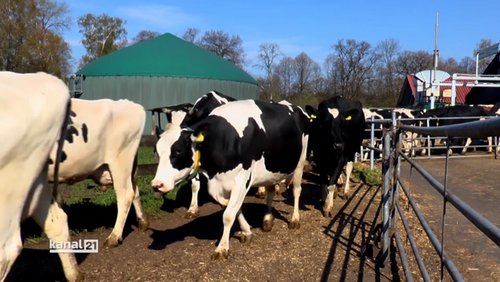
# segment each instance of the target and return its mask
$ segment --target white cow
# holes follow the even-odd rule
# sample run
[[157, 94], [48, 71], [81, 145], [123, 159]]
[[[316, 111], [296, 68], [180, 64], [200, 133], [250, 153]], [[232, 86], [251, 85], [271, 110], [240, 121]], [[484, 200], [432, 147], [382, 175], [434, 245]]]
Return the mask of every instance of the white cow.
[[[57, 242], [66, 242], [70, 240], [66, 214], [53, 199], [52, 190], [47, 181], [47, 171], [49, 154], [60, 134], [68, 107], [69, 97], [69, 90], [62, 81], [55, 77], [44, 73], [28, 74], [20, 74], [9, 72], [0, 72], [0, 138], [1, 142], [0, 153], [0, 282], [5, 279], [12, 265], [22, 249], [20, 222], [31, 216], [40, 225], [50, 240]], [[66, 253], [59, 253], [66, 279], [70, 281], [75, 281], [84, 278], [78, 269], [74, 254]]]
[[[146, 229], [148, 224], [141, 207], [139, 192], [134, 180], [136, 165], [136, 155], [145, 124], [145, 112], [143, 106], [127, 100], [120, 100], [116, 101], [108, 99], [96, 100], [89, 100], [71, 99], [72, 103], [68, 132], [64, 146], [62, 159], [59, 172], [59, 181], [71, 183], [88, 178], [93, 179], [104, 191], [107, 186], [113, 184], [116, 194], [118, 209], [117, 217], [114, 228], [104, 244], [108, 246], [115, 246], [121, 243], [123, 229], [131, 205], [133, 202], [140, 229]], [[53, 180], [54, 176], [49, 169], [49, 180]], [[55, 147], [51, 155], [55, 156]]]

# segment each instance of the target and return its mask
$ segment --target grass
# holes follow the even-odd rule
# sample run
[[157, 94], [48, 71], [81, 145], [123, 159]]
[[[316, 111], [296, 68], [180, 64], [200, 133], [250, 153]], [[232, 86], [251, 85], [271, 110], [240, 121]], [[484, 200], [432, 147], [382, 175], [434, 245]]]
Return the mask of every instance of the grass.
[[156, 155], [154, 151], [154, 147], [148, 146], [140, 146], [138, 150], [138, 163], [139, 165], [146, 164], [153, 164], [157, 163], [157, 159]]
[[[89, 203], [99, 206], [108, 207], [106, 206], [116, 205], [116, 195], [114, 190], [111, 186], [107, 191], [103, 192], [98, 188], [92, 180], [85, 180], [72, 185], [62, 185], [61, 190], [65, 204], [69, 207], [76, 204]], [[142, 206], [145, 213], [150, 216], [158, 215], [165, 197], [157, 197], [153, 191], [150, 185], [153, 175], [147, 175], [145, 176], [137, 176], [136, 180], [139, 188]], [[377, 168], [371, 171], [366, 164], [356, 163], [354, 166], [353, 177], [369, 185], [376, 186], [382, 185], [382, 181], [381, 170]], [[152, 164], [156, 163], [156, 158], [153, 147], [148, 147], [144, 146], [139, 148], [138, 155], [139, 164]], [[175, 194], [164, 196], [168, 199], [175, 199]]]
[[376, 167], [375, 166], [373, 170], [370, 169], [368, 165], [359, 162], [354, 164], [352, 175], [359, 180], [368, 185], [375, 186], [381, 186], [382, 184], [382, 174], [381, 169]]

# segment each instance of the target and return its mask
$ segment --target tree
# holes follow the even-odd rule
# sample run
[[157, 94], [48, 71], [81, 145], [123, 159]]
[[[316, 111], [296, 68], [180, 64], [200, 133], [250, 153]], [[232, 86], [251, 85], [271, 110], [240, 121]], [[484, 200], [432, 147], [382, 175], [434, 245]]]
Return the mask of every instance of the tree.
[[423, 70], [427, 70], [433, 68], [433, 58], [431, 54], [425, 51], [405, 51], [401, 53], [397, 59], [396, 66], [398, 73], [403, 75], [410, 74], [414, 74]]
[[388, 106], [394, 106], [397, 100], [399, 94], [399, 90], [404, 76], [396, 71], [396, 61], [400, 50], [400, 46], [398, 41], [394, 39], [387, 39], [378, 43], [374, 50], [374, 55], [376, 58], [377, 63], [374, 72], [374, 78], [369, 87], [369, 93], [372, 96], [378, 96], [377, 100]]
[[467, 73], [467, 66], [462, 65], [457, 62], [454, 58], [446, 58], [448, 59], [440, 60], [439, 65], [439, 69], [444, 71], [450, 74], [450, 75], [454, 73]]
[[70, 26], [70, 21], [67, 15], [67, 5], [63, 3], [59, 3], [49, 0], [6, 0], [0, 2], [0, 69], [17, 72], [31, 72], [44, 71], [55, 75], [64, 79], [69, 75], [70, 70], [69, 61], [71, 57], [69, 45], [64, 40], [61, 33]]
[[279, 82], [280, 93], [285, 96], [289, 96], [294, 92], [292, 87], [294, 82], [295, 77], [294, 70], [294, 59], [288, 56], [282, 58], [276, 68], [276, 75], [278, 76]]
[[159, 36], [160, 34], [160, 33], [152, 31], [146, 30], [141, 30], [132, 40], [133, 44], [152, 39]]
[[196, 40], [199, 33], [199, 30], [195, 28], [188, 28], [183, 35], [182, 38], [186, 41], [193, 43], [195, 43], [195, 39]]
[[220, 30], [216, 31], [212, 30], [206, 32], [197, 44], [208, 50], [242, 68], [244, 64], [244, 59], [245, 55], [243, 50], [241, 38], [237, 34], [236, 36], [232, 36]]
[[[476, 58], [476, 54], [482, 49], [489, 47], [493, 45], [493, 41], [490, 39], [481, 39], [479, 43], [477, 44], [475, 49], [474, 50], [474, 58]], [[481, 74], [482, 74], [491, 61], [493, 54], [492, 56], [486, 57], [479, 61], [478, 64], [478, 73]]]
[[123, 19], [111, 17], [105, 14], [97, 16], [90, 14], [86, 14], [78, 19], [78, 23], [81, 33], [83, 33], [83, 37], [82, 42], [87, 52], [81, 59], [80, 66], [81, 67], [100, 57], [126, 46], [127, 42], [127, 32], [123, 26], [124, 22]]
[[263, 43], [259, 45], [258, 58], [260, 62], [261, 66], [266, 72], [266, 78], [259, 83], [263, 88], [263, 92], [269, 94], [269, 99], [273, 100], [273, 95], [276, 90], [274, 88], [274, 75], [275, 61], [281, 54], [279, 47], [276, 43]]
[[327, 61], [330, 66], [329, 72], [329, 79], [334, 81], [327, 81], [330, 88], [333, 84], [334, 93], [332, 94], [342, 95], [347, 98], [358, 98], [363, 94], [363, 90], [366, 89], [368, 81], [372, 78], [373, 67], [375, 64], [377, 59], [373, 52], [371, 52], [371, 47], [369, 43], [365, 41], [357, 41], [352, 39], [344, 40], [341, 39], [333, 46], [334, 52], [327, 57]]
[[464, 73], [475, 73], [475, 60], [472, 58], [467, 56], [463, 58], [462, 58], [459, 64], [460, 65], [460, 69], [462, 69]]
[[293, 67], [295, 74], [295, 80], [294, 87], [296, 94], [303, 94], [306, 92], [312, 93], [311, 92], [319, 91], [322, 82], [321, 77], [321, 70], [320, 66], [309, 57], [306, 53], [302, 52], [294, 58]]

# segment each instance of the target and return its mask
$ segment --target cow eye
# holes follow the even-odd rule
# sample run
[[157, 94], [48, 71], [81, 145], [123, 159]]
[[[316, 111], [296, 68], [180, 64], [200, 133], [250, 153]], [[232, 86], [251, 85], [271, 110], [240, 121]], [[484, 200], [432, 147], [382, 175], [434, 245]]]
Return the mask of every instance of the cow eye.
[[173, 155], [177, 157], [181, 155], [182, 151], [181, 153], [181, 150], [174, 150], [173, 153]]

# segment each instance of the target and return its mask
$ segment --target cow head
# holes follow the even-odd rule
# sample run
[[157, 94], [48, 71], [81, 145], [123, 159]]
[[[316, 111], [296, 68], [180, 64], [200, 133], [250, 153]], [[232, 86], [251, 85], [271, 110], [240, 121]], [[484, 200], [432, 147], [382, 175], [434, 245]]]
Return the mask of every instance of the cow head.
[[200, 121], [209, 115], [212, 111], [214, 109], [222, 105], [235, 100], [234, 98], [224, 95], [216, 91], [210, 91], [210, 92], [200, 97], [194, 104], [182, 122], [181, 127], [185, 127], [190, 126]]
[[192, 132], [188, 129], [182, 129], [178, 125], [170, 124], [161, 136], [156, 145], [156, 150], [159, 156], [159, 162], [155, 176], [151, 183], [152, 187], [156, 190], [163, 192], [168, 192], [173, 189], [176, 184], [187, 178], [192, 170], [195, 163], [195, 151], [193, 147]]

